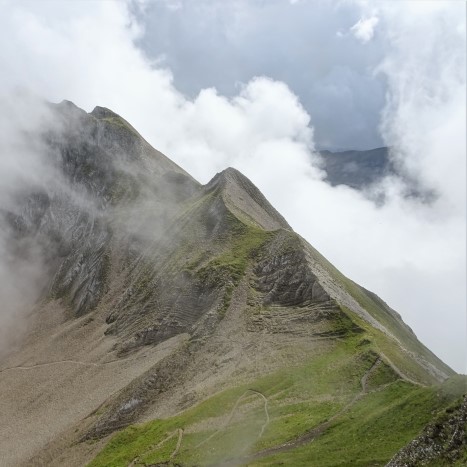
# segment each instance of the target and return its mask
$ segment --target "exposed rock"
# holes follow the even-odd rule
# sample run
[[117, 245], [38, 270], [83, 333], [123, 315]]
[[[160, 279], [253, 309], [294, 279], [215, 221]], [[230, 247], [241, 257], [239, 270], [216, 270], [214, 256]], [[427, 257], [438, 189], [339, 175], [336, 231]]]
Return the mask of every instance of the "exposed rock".
[[427, 465], [451, 465], [458, 461], [467, 461], [467, 395], [457, 405], [450, 407], [434, 422], [430, 423], [417, 438], [412, 441], [395, 455], [387, 465], [387, 467], [415, 467]]
[[281, 216], [252, 182], [237, 170], [233, 168], [229, 168], [218, 174], [206, 185], [206, 191], [219, 190], [228, 208], [236, 215], [245, 222], [249, 222], [266, 230], [276, 230], [280, 228], [291, 229], [285, 219]]

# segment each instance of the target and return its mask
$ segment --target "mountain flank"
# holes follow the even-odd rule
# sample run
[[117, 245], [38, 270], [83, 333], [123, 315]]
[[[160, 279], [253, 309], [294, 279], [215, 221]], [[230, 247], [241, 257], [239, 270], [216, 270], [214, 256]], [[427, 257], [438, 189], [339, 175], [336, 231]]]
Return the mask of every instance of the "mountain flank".
[[[342, 274], [294, 231], [247, 177], [229, 167], [204, 186], [146, 142], [132, 126], [110, 110], [98, 106], [89, 114], [69, 102], [50, 106], [51, 122], [33, 136], [42, 142], [44, 162], [56, 176], [46, 184], [23, 187], [16, 195], [16, 203], [1, 213], [11, 249], [25, 255], [40, 252], [42, 276], [34, 306], [28, 312], [28, 331], [15, 348], [0, 356], [0, 464], [68, 466], [205, 465], [384, 465], [465, 393], [465, 381], [427, 349], [389, 305]], [[466, 452], [462, 444], [448, 462], [460, 462]]]
[[347, 185], [356, 189], [362, 189], [378, 182], [388, 175], [394, 175], [398, 174], [397, 168], [391, 160], [389, 156], [389, 147], [381, 147], [379, 148], [364, 150], [349, 150], [336, 152], [327, 150], [323, 150], [319, 152], [323, 161], [323, 167], [326, 173], [326, 179], [332, 186], [341, 185]]

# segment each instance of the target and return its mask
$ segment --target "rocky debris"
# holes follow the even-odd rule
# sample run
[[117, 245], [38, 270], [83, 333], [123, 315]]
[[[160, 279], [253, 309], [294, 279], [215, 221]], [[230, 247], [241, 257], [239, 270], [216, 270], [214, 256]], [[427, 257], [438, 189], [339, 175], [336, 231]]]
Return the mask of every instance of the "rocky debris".
[[196, 343], [189, 343], [159, 362], [151, 369], [136, 379], [116, 396], [108, 401], [102, 415], [98, 418], [91, 428], [83, 434], [82, 440], [98, 439], [134, 423], [157, 398], [164, 393], [174, 388], [186, 378], [190, 377], [193, 370], [194, 353], [197, 347]]
[[467, 461], [467, 437], [466, 433], [467, 425], [467, 396], [463, 396], [465, 397], [456, 405], [447, 409], [436, 421], [431, 423], [424, 429], [422, 434], [417, 437], [395, 455], [387, 465], [387, 467], [414, 467], [426, 465], [436, 462], [436, 465], [450, 465], [460, 460]]

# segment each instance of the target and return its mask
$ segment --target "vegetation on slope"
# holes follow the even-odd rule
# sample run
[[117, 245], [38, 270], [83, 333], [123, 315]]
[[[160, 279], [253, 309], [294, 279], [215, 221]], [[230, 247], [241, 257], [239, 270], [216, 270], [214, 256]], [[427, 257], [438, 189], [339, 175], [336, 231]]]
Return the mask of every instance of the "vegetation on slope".
[[[183, 466], [209, 465], [232, 460], [250, 465], [317, 465], [321, 466], [350, 465], [383, 465], [403, 446], [417, 435], [439, 409], [447, 405], [455, 396], [436, 389], [418, 386], [402, 380], [386, 365], [380, 361], [371, 344], [363, 342], [361, 335], [337, 342], [332, 351], [307, 359], [307, 363], [294, 367], [284, 368], [272, 374], [222, 392], [172, 418], [131, 426], [114, 436], [90, 465], [92, 467], [141, 465], [162, 462], [175, 462]], [[304, 436], [314, 428], [316, 432], [307, 442]], [[276, 446], [282, 446], [283, 452], [275, 452]]]
[[218, 254], [211, 258], [207, 250], [202, 250], [184, 266], [186, 270], [204, 284], [209, 286], [224, 285], [225, 291], [221, 306], [221, 316], [225, 313], [230, 303], [233, 290], [238, 284], [245, 273], [248, 266], [272, 234], [261, 229], [244, 224], [229, 212], [226, 212], [224, 221], [228, 226], [227, 232], [219, 237], [216, 242], [220, 248]]
[[[230, 388], [173, 417], [130, 426], [114, 436], [89, 466], [149, 465], [163, 462], [186, 466], [213, 465], [229, 462], [252, 465], [291, 465], [348, 466], [385, 465], [397, 451], [413, 439], [435, 414], [453, 400], [454, 396], [419, 384], [419, 380], [428, 382], [426, 372], [400, 348], [399, 343], [371, 326], [348, 309], [342, 307], [340, 328], [344, 332], [334, 342], [332, 351], [324, 351], [319, 355], [304, 355], [300, 366], [282, 368], [267, 376], [242, 384], [231, 381]], [[224, 298], [220, 307], [221, 318], [229, 306], [231, 295], [250, 265], [276, 234], [244, 223], [221, 205], [217, 205], [211, 193], [189, 206], [181, 218], [200, 218], [199, 230], [208, 224], [216, 233], [209, 245], [204, 244], [195, 249], [189, 242], [178, 249], [184, 252], [169, 260], [175, 271], [181, 268], [194, 279], [207, 286], [224, 287]], [[361, 305], [399, 335], [404, 335], [408, 332], [377, 300], [336, 271], [338, 279]], [[293, 240], [284, 243], [283, 248], [297, 248]], [[216, 214], [215, 219], [207, 218], [213, 212], [214, 205]]]
[[413, 377], [421, 382], [430, 384], [438, 382], [439, 378], [429, 374], [420, 364], [415, 362], [414, 358], [422, 357], [429, 365], [433, 365], [433, 369], [441, 369], [446, 375], [451, 376], [455, 374], [453, 370], [439, 359], [427, 348], [421, 343], [412, 331], [392, 309], [376, 295], [360, 286], [345, 276], [337, 269], [323, 256], [312, 247], [308, 245], [316, 261], [324, 267], [335, 281], [355, 299], [357, 303], [389, 331], [399, 342], [394, 341], [363, 321], [354, 313], [347, 309], [349, 314], [355, 322], [375, 335], [382, 346], [385, 346], [387, 351], [392, 351], [394, 357], [398, 359], [402, 369], [407, 365], [413, 373]]

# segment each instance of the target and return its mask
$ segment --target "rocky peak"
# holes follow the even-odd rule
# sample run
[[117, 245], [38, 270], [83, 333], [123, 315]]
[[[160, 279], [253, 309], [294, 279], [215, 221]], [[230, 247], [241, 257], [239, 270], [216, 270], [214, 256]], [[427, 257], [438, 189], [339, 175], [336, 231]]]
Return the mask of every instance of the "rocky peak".
[[97, 106], [96, 106], [90, 114], [91, 115], [98, 119], [113, 118], [121, 118], [120, 116], [111, 110], [105, 107]]
[[254, 226], [260, 227], [268, 231], [276, 230], [281, 228], [291, 230], [291, 228], [284, 218], [278, 212], [252, 182], [244, 175], [236, 169], [230, 167], [215, 175], [205, 188], [207, 192], [215, 190], [219, 190], [226, 205], [238, 218], [245, 222]]

